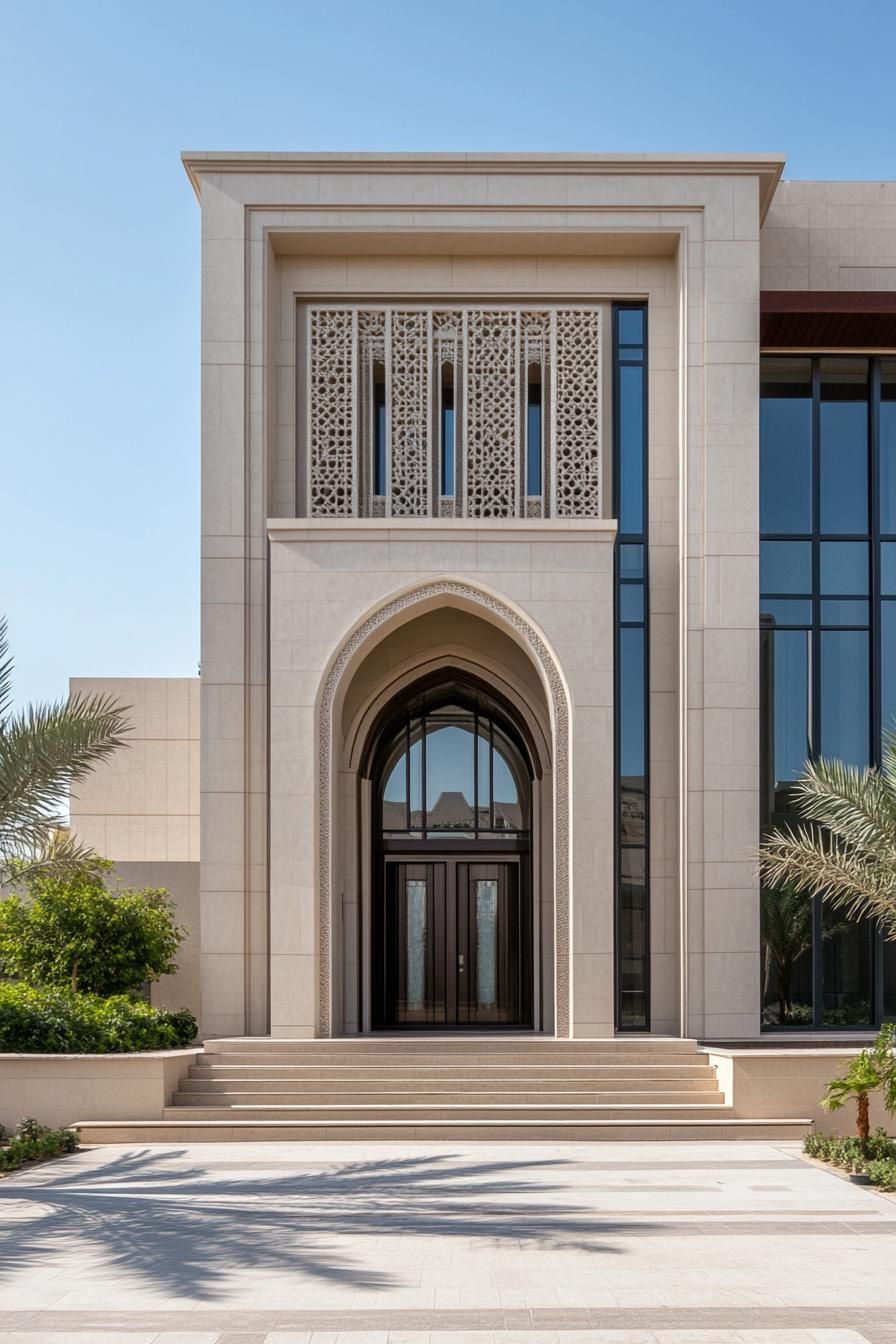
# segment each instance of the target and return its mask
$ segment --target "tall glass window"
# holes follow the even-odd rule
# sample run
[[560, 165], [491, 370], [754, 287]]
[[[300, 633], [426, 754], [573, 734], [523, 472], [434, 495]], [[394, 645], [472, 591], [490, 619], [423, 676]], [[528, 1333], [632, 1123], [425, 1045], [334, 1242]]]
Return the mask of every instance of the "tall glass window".
[[614, 363], [614, 510], [619, 527], [615, 564], [616, 596], [616, 971], [617, 1025], [620, 1030], [650, 1030], [649, 847], [649, 746], [647, 468], [647, 312], [645, 304], [618, 304], [613, 311]]
[[[881, 729], [896, 718], [896, 571], [889, 568], [896, 552], [896, 361], [853, 356], [766, 356], [762, 360], [760, 471], [760, 592], [762, 727], [762, 831], [796, 820], [792, 789], [808, 758], [837, 758], [859, 767], [881, 763]], [[766, 888], [762, 889], [763, 1023], [769, 1027], [864, 1027], [896, 1012], [896, 962], [869, 921], [851, 922], [817, 898]]]

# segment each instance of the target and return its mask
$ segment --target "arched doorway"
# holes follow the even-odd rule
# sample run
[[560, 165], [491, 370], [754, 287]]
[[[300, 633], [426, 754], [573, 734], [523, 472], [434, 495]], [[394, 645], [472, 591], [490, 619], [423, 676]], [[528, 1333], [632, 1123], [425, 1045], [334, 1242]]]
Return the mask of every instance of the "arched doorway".
[[369, 764], [372, 792], [371, 1020], [374, 1028], [430, 1029], [532, 1027], [534, 959], [532, 870], [533, 786], [538, 760], [524, 724], [506, 701], [471, 676], [443, 672], [405, 691], [384, 711], [372, 735]]

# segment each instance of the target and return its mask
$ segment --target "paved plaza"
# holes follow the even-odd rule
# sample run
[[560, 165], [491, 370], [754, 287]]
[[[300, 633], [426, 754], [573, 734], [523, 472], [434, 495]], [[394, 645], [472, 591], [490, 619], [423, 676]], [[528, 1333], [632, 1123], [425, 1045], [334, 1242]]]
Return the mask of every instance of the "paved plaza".
[[896, 1202], [802, 1162], [797, 1146], [750, 1143], [676, 1144], [278, 1144], [94, 1148], [0, 1182], [0, 1344], [410, 1344], [801, 1344], [896, 1344]]

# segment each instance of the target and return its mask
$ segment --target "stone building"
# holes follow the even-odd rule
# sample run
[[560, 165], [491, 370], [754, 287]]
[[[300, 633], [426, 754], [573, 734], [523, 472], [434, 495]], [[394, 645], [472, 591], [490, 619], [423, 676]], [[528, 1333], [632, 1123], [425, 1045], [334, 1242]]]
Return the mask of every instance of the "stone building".
[[204, 1035], [297, 1038], [481, 1027], [595, 1039], [628, 1032], [736, 1043], [768, 1031], [867, 1028], [896, 1012], [896, 956], [872, 927], [836, 921], [815, 901], [798, 947], [774, 934], [752, 857], [763, 827], [790, 812], [790, 786], [808, 755], [879, 762], [881, 732], [896, 706], [896, 184], [783, 182], [779, 156], [278, 154], [185, 153], [183, 160], [202, 209], [201, 1017]]

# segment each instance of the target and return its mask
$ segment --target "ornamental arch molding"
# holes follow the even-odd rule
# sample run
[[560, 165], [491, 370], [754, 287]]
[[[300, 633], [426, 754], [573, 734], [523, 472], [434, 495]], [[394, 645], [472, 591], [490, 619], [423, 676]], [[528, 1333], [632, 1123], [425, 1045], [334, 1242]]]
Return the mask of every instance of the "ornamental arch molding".
[[570, 926], [571, 828], [570, 789], [571, 769], [570, 698], [558, 661], [544, 636], [524, 613], [494, 594], [463, 580], [446, 578], [427, 582], [392, 597], [360, 621], [334, 656], [324, 676], [318, 703], [318, 1036], [329, 1037], [332, 1031], [333, 885], [333, 817], [334, 723], [340, 692], [370, 644], [422, 610], [443, 604], [460, 606], [506, 630], [527, 653], [540, 673], [550, 710], [553, 736], [554, 821], [555, 995], [555, 1029], [558, 1037], [570, 1036], [571, 968]]

